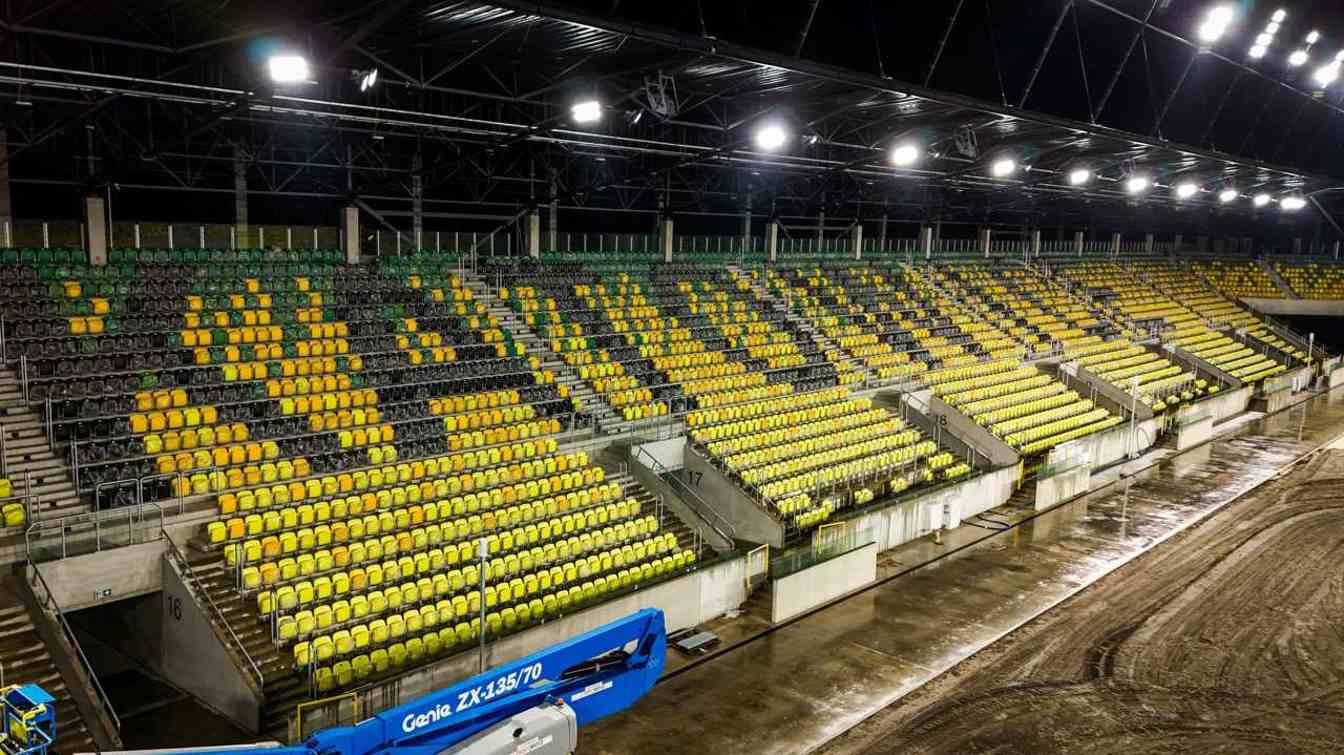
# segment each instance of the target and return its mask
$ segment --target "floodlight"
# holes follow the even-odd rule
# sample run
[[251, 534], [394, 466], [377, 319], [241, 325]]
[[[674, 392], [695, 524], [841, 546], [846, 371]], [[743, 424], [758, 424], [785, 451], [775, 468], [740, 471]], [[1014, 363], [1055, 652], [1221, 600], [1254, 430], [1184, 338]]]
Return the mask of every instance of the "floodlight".
[[1299, 196], [1289, 196], [1281, 199], [1279, 204], [1282, 210], [1292, 212], [1298, 211], [1304, 208], [1306, 204], [1306, 200]]
[[374, 68], [366, 72], [359, 72], [359, 91], [366, 92], [376, 85], [378, 78], [378, 69]]
[[1324, 88], [1328, 87], [1338, 79], [1340, 72], [1340, 64], [1338, 60], [1318, 68], [1313, 77], [1315, 81], [1320, 87]]
[[1277, 9], [1271, 18], [1273, 23], [1280, 23], [1285, 20], [1286, 16], [1286, 10], [1282, 9]]
[[912, 164], [917, 161], [920, 155], [920, 150], [915, 144], [902, 144], [893, 149], [891, 156], [891, 161], [894, 165], [901, 166], [907, 166]]
[[1086, 184], [1091, 178], [1091, 171], [1084, 168], [1078, 168], [1070, 172], [1068, 178], [1070, 184], [1076, 186]]
[[602, 107], [600, 102], [594, 99], [588, 99], [576, 102], [571, 107], [571, 117], [574, 122], [579, 124], [592, 123], [600, 120], [602, 113]]
[[1008, 158], [1002, 158], [995, 161], [991, 166], [991, 174], [995, 177], [1006, 177], [1011, 175], [1016, 172], [1017, 166], [1015, 160]]
[[1320, 35], [1318, 31], [1312, 30], [1306, 38], [1306, 42], [1310, 45], [1318, 42], [1320, 38]]
[[1147, 190], [1150, 185], [1150, 179], [1145, 176], [1133, 176], [1126, 181], [1126, 188], [1129, 193], [1134, 194], [1138, 194]]
[[1234, 15], [1233, 9], [1225, 4], [1211, 9], [1198, 29], [1198, 36], [1203, 42], [1211, 44], [1223, 36]]
[[1255, 39], [1254, 44], [1257, 46], [1268, 46], [1272, 41], [1273, 35], [1269, 33], [1260, 33]]
[[307, 60], [301, 55], [277, 55], [269, 57], [268, 64], [270, 78], [277, 84], [306, 82], [309, 78], [309, 66]]
[[1275, 35], [1280, 29], [1280, 24], [1276, 22], [1272, 22], [1267, 25], [1265, 31], [1271, 35]]
[[1263, 207], [1270, 203], [1271, 199], [1270, 195], [1265, 193], [1261, 193], [1254, 196], [1253, 201], [1253, 205], [1258, 208]]
[[1267, 54], [1267, 47], [1262, 45], [1255, 45], [1248, 52], [1249, 56], [1254, 59], [1261, 59]]
[[1221, 191], [1218, 196], [1221, 203], [1229, 203], [1235, 200], [1240, 196], [1236, 189], [1229, 187]]
[[1176, 186], [1176, 195], [1182, 199], [1188, 199], [1198, 193], [1199, 188], [1195, 183], [1189, 182], [1184, 182]]
[[1299, 49], [1293, 52], [1288, 59], [1290, 66], [1295, 67], [1300, 67], [1309, 61], [1309, 54], [1304, 50]]
[[781, 148], [787, 139], [787, 133], [783, 127], [777, 124], [766, 124], [756, 130], [754, 137], [757, 147], [765, 151], [775, 151]]

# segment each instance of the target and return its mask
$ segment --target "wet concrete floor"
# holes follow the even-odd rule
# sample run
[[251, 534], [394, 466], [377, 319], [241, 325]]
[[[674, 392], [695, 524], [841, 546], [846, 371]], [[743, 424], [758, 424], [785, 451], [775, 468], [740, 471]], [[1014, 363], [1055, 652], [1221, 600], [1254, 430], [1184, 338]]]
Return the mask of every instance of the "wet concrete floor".
[[[1344, 436], [1344, 388], [1330, 394], [1313, 397], [1282, 413], [1242, 424], [1213, 442], [1184, 453], [1167, 455], [1152, 467], [998, 534], [963, 526], [954, 535], [975, 541], [958, 551], [704, 661], [675, 671], [631, 710], [583, 729], [580, 753], [803, 753], [813, 751], [889, 704], [1127, 562], [1273, 476], [1302, 455]], [[922, 541], [886, 554], [888, 571], [924, 561], [934, 546]], [[743, 620], [723, 622], [740, 635], [765, 625], [755, 610]], [[999, 520], [1022, 518], [1022, 510], [995, 511]]]

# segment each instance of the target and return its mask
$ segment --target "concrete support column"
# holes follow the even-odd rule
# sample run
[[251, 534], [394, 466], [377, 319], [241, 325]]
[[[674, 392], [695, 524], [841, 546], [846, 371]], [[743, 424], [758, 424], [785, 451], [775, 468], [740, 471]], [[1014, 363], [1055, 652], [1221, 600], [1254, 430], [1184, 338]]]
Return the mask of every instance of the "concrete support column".
[[849, 245], [856, 261], [862, 259], [863, 233], [862, 224], [856, 223], [850, 228], [849, 239]]
[[344, 245], [345, 259], [346, 264], [352, 265], [359, 264], [361, 255], [361, 237], [359, 211], [358, 207], [352, 205], [342, 209], [342, 240]]
[[779, 222], [775, 219], [770, 219], [766, 226], [766, 250], [768, 254], [768, 259], [772, 262], [777, 261], [777, 255], [779, 236]]
[[884, 214], [881, 219], [879, 230], [879, 235], [877, 248], [879, 252], [883, 252], [886, 250], [888, 226], [888, 217]]
[[992, 229], [983, 227], [978, 230], [978, 244], [983, 256], [987, 258], [990, 256], [992, 241]]
[[526, 252], [528, 256], [534, 259], [539, 258], [541, 241], [541, 219], [539, 211], [534, 208], [527, 214], [527, 223]]
[[87, 196], [85, 202], [85, 213], [84, 224], [88, 234], [87, 252], [88, 256], [88, 263], [93, 266], [105, 266], [107, 262], [108, 239], [106, 217], [106, 206], [104, 198], [99, 196]]
[[423, 178], [421, 173], [422, 167], [421, 155], [418, 153], [414, 156], [411, 180], [412, 219], [412, 239], [416, 252], [423, 248]]
[[1144, 251], [1149, 254], [1153, 253], [1155, 248], [1155, 236], [1151, 233], [1145, 234]]
[[1082, 231], [1075, 231], [1073, 239], [1073, 251], [1075, 255], [1082, 255], [1085, 244], [1085, 233]]
[[550, 200], [548, 209], [547, 228], [547, 245], [548, 251], [556, 251], [558, 247], [558, 210], [557, 187], [553, 177], [550, 186]]
[[1301, 237], [1297, 237], [1293, 239], [1293, 252], [1296, 256], [1302, 254], [1303, 245], [1303, 241]]
[[234, 218], [235, 246], [241, 246], [248, 245], [250, 240], [247, 193], [246, 166], [245, 156], [241, 147], [236, 144], [233, 148], [233, 159], [232, 163], [234, 182]]
[[934, 243], [934, 235], [935, 231], [933, 227], [928, 225], [923, 225], [920, 230], [919, 243], [920, 251], [926, 260], [930, 259], [932, 255]]
[[1207, 253], [1209, 250], [1209, 237], [1202, 235], [1197, 237], [1197, 250], [1201, 253]]
[[1333, 258], [1337, 261], [1340, 257], [1341, 245], [1341, 241], [1337, 240], [1333, 246]]
[[672, 262], [673, 256], [673, 245], [674, 223], [671, 217], [664, 217], [660, 223], [659, 230], [659, 247], [662, 253], [664, 262], [668, 263]]
[[12, 246], [12, 210], [9, 159], [7, 141], [7, 133], [4, 128], [0, 128], [0, 226], [3, 230], [4, 237], [0, 241], [5, 246]]
[[752, 236], [752, 202], [750, 193], [748, 193], [746, 199], [741, 228], [741, 244], [744, 251], [750, 247]]
[[1177, 234], [1174, 236], [1173, 247], [1173, 251], [1178, 253], [1182, 250], [1183, 244], [1183, 234]]
[[1042, 250], [1042, 231], [1038, 229], [1032, 232], [1030, 244], [1029, 259], [1040, 258]]
[[818, 221], [816, 237], [816, 251], [820, 252], [824, 238], [826, 215], [824, 208], [818, 212]]
[[1112, 256], [1119, 256], [1121, 244], [1121, 234], [1118, 232], [1114, 232], [1111, 237], [1111, 245], [1110, 249]]

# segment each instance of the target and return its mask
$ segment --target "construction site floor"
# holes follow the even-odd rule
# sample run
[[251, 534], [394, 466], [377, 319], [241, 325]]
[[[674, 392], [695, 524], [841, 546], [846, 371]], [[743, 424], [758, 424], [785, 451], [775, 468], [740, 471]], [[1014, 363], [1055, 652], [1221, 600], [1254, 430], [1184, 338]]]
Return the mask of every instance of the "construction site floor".
[[[1032, 752], [1133, 752], [1178, 745], [1186, 736], [1208, 737], [1208, 751], [1301, 752], [1344, 750], [1344, 645], [1337, 622], [1344, 585], [1336, 564], [1344, 547], [1344, 479], [1344, 457], [1315, 452], [1344, 435], [1344, 388], [1306, 401], [1279, 414], [1227, 426], [1221, 438], [1181, 454], [1157, 448], [1152, 467], [1105, 473], [1118, 482], [1032, 519], [1022, 507], [996, 510], [993, 519], [1022, 521], [999, 532], [963, 525], [938, 547], [924, 541], [884, 554], [886, 582], [673, 672], [634, 708], [583, 730], [581, 753]], [[949, 549], [953, 552], [915, 569], [927, 557]], [[1313, 484], [1304, 474], [1327, 474]]]

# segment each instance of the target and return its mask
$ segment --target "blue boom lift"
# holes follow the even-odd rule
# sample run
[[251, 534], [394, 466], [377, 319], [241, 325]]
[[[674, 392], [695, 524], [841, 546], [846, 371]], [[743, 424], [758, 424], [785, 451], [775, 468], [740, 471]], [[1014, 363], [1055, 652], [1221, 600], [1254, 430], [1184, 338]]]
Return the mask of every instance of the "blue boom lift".
[[[666, 638], [663, 613], [656, 609], [644, 609], [607, 625], [351, 725], [318, 731], [300, 745], [283, 746], [272, 743], [202, 748], [160, 749], [151, 752], [268, 755], [555, 755], [573, 753], [577, 747], [578, 727], [628, 708], [654, 686], [665, 662]], [[6, 755], [43, 755], [55, 737], [54, 709], [50, 696], [32, 684], [3, 690], [6, 734], [13, 730], [13, 716], [30, 724], [20, 727], [24, 736], [4, 747]]]

